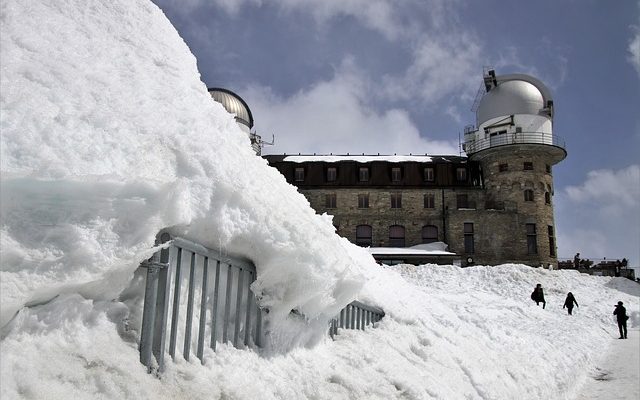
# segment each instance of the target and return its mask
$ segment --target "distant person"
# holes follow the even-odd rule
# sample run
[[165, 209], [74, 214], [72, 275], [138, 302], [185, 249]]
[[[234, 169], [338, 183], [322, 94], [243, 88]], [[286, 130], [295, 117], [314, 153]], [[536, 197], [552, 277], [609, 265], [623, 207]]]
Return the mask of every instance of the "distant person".
[[543, 308], [544, 310], [546, 306], [546, 302], [544, 298], [544, 293], [541, 284], [537, 284], [533, 291], [531, 295], [531, 299], [536, 302], [536, 305], [539, 305], [539, 303], [543, 303]]
[[619, 301], [614, 310], [612, 315], [616, 315], [620, 336], [619, 339], [627, 339], [627, 320], [630, 318], [626, 314], [626, 310], [624, 306], [622, 301]]
[[579, 306], [574, 296], [571, 292], [569, 292], [566, 298], [563, 308], [567, 308], [568, 312], [568, 315], [572, 315], [572, 311], [575, 303], [575, 306], [579, 307]]
[[576, 253], [576, 255], [574, 257], [573, 264], [574, 262], [574, 267], [575, 269], [579, 269], [580, 265], [580, 253]]

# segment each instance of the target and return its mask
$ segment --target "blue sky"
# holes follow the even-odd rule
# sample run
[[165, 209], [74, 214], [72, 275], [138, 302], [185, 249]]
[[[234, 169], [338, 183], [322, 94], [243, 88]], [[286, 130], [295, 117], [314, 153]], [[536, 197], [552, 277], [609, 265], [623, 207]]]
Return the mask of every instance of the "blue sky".
[[553, 92], [555, 108], [554, 133], [565, 139], [568, 157], [554, 168], [556, 222], [560, 257], [572, 257], [577, 252], [592, 259], [628, 257], [637, 266], [640, 258], [640, 1], [522, 1], [372, 0], [156, 0], [196, 56], [203, 81], [208, 85], [228, 88], [243, 96], [253, 111], [257, 132], [269, 140], [274, 133], [276, 144], [264, 153], [374, 153], [403, 153], [458, 154], [458, 134], [476, 119], [470, 110], [486, 65], [495, 68], [498, 74], [525, 72], [542, 80]]

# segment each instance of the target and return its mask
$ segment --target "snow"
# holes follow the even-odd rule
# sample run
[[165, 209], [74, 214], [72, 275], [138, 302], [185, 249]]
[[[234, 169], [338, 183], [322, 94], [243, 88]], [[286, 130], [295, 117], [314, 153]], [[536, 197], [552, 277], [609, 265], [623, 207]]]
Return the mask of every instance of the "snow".
[[366, 249], [373, 255], [423, 255], [446, 255], [453, 256], [457, 254], [446, 251], [447, 245], [441, 241], [428, 244], [422, 244], [404, 248], [386, 247], [371, 247]]
[[377, 161], [383, 161], [395, 163], [406, 162], [420, 162], [425, 163], [432, 162], [432, 158], [426, 155], [422, 156], [423, 155], [312, 155], [293, 155], [284, 157], [283, 161], [299, 163], [310, 162], [329, 162], [352, 161], [361, 163], [365, 163]]
[[[0, 25], [1, 76], [0, 85], [1, 170], [0, 293], [0, 398], [27, 399], [225, 398], [230, 399], [463, 399], [573, 399], [603, 364], [607, 349], [618, 344], [612, 304], [624, 300], [632, 332], [640, 327], [640, 285], [623, 278], [595, 277], [568, 270], [552, 271], [517, 265], [465, 268], [450, 266], [378, 266], [368, 252], [335, 235], [330, 216], [317, 216], [303, 197], [280, 174], [252, 152], [248, 138], [219, 104], [212, 101], [198, 74], [194, 57], [157, 6], [145, 1], [49, 0], [27, 2], [3, 1]], [[259, 276], [252, 288], [270, 311], [271, 342], [263, 349], [240, 350], [223, 345], [205, 352], [205, 365], [176, 357], [159, 379], [138, 362], [139, 326], [135, 326], [143, 294], [131, 281], [137, 265], [151, 254], [155, 234], [166, 226], [175, 234], [254, 260]], [[327, 337], [327, 320], [354, 298], [385, 310], [386, 315], [374, 330], [340, 332], [334, 341]], [[543, 310], [528, 299], [536, 282], [546, 289], [547, 308]], [[567, 291], [572, 291], [580, 305], [571, 317], [561, 308]], [[291, 309], [298, 309], [306, 318], [288, 317]]]

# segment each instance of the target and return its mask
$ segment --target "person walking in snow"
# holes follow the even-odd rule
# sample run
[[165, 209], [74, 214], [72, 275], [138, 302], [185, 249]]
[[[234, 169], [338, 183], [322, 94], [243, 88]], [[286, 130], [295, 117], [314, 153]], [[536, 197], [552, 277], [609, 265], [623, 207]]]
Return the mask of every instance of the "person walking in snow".
[[567, 308], [568, 312], [568, 315], [572, 315], [572, 311], [575, 303], [575, 306], [579, 307], [579, 306], [574, 296], [571, 292], [569, 292], [566, 298], [563, 308]]
[[543, 309], [545, 309], [546, 305], [546, 301], [545, 301], [543, 289], [541, 285], [542, 284], [537, 284], [533, 291], [531, 295], [531, 299], [536, 302], [536, 305], [539, 305], [539, 303], [543, 303]]
[[619, 301], [614, 310], [612, 315], [616, 315], [620, 336], [619, 339], [627, 339], [627, 321], [629, 317], [626, 314], [626, 310], [624, 306], [622, 301]]

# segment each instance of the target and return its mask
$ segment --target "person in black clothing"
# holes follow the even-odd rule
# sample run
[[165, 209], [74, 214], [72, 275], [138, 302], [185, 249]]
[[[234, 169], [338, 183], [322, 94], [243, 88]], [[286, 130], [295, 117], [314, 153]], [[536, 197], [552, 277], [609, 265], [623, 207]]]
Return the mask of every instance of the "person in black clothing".
[[622, 301], [619, 301], [614, 311], [613, 310], [613, 315], [616, 315], [620, 335], [619, 339], [627, 339], [627, 321], [629, 317], [626, 314], [626, 310], [624, 306]]
[[531, 299], [536, 302], [536, 305], [539, 305], [539, 303], [543, 303], [543, 310], [546, 306], [546, 302], [544, 298], [544, 293], [541, 284], [537, 284], [536, 288], [534, 290], [531, 295]]
[[579, 306], [572, 293], [570, 292], [569, 292], [566, 298], [563, 308], [567, 308], [568, 312], [568, 315], [572, 315], [572, 311], [575, 303], [575, 306], [579, 307]]

